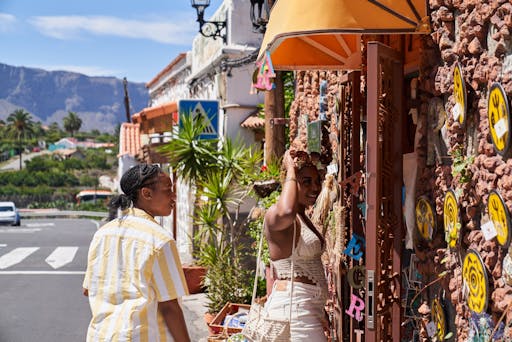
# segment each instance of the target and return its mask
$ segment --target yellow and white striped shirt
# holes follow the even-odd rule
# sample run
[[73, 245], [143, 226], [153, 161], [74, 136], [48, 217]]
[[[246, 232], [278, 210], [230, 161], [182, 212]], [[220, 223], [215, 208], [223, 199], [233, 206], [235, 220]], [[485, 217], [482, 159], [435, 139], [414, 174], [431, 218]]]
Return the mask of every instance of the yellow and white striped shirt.
[[136, 341], [173, 341], [163, 319], [158, 310], [158, 302], [168, 301], [186, 295], [188, 291], [175, 242], [170, 233], [161, 227], [148, 213], [136, 208], [131, 208], [123, 216], [106, 224], [95, 233], [89, 249], [87, 269], [83, 285], [88, 290], [92, 317], [87, 334], [87, 342]]

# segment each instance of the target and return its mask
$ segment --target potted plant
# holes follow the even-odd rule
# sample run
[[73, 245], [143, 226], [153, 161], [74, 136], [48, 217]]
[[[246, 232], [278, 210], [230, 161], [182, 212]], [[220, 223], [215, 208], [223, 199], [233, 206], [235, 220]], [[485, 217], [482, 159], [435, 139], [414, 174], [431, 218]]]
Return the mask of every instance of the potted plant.
[[253, 184], [253, 189], [257, 196], [261, 198], [264, 198], [268, 196], [278, 188], [280, 184], [279, 179], [281, 171], [280, 167], [281, 163], [280, 159], [271, 159], [268, 163], [261, 166], [260, 172], [256, 174]]
[[193, 119], [182, 115], [180, 131], [162, 151], [168, 155], [171, 165], [179, 176], [195, 185], [194, 225], [195, 233], [193, 237], [194, 255], [197, 265], [206, 268], [202, 283], [206, 290], [206, 295], [209, 301], [207, 310], [211, 313], [220, 311], [227, 302], [238, 303], [249, 303], [251, 296], [251, 275], [241, 266], [246, 253], [240, 241], [243, 231], [244, 222], [239, 219], [239, 211], [240, 205], [250, 192], [249, 174], [255, 174], [255, 165], [259, 164], [261, 153], [243, 145], [240, 139], [233, 140], [226, 138], [221, 144], [216, 140], [201, 140], [197, 138], [205, 128], [201, 118]]

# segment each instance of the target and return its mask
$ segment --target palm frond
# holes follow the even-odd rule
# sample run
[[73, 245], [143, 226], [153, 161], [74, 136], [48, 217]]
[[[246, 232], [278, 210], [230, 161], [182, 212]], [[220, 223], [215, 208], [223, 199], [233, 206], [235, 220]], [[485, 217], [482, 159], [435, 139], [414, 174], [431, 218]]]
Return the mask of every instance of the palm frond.
[[203, 176], [205, 171], [216, 165], [217, 143], [217, 139], [199, 139], [200, 134], [203, 132], [206, 125], [201, 117], [193, 118], [190, 116], [183, 115], [179, 118], [181, 123], [179, 132], [173, 135], [172, 140], [166, 145], [160, 148], [158, 151], [167, 156], [171, 167], [179, 172], [182, 177], [188, 181], [195, 181], [200, 180]]

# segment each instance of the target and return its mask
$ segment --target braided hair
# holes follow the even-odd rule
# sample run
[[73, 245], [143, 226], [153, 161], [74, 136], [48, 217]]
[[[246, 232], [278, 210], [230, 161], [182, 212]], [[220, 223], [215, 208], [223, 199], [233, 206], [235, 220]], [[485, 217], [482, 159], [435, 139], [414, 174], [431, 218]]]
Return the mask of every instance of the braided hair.
[[110, 207], [115, 209], [120, 208], [123, 210], [129, 207], [133, 203], [137, 201], [139, 190], [144, 187], [147, 187], [154, 184], [159, 174], [163, 172], [158, 165], [152, 165], [143, 163], [145, 164], [139, 164], [132, 167], [122, 176], [120, 183], [121, 189], [124, 193], [117, 196], [113, 197], [109, 204]]

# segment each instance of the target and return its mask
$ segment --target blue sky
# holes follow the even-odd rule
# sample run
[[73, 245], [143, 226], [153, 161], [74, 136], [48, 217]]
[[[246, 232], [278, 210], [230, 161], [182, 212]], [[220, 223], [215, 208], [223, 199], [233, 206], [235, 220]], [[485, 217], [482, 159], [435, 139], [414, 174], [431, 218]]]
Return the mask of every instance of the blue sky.
[[[114, 76], [119, 78], [126, 77], [131, 82], [148, 82], [181, 52], [190, 51], [192, 40], [198, 29], [195, 9], [191, 7], [190, 0], [0, 0], [0, 63], [17, 66], [36, 67], [48, 70], [58, 70], [75, 71], [91, 76]], [[220, 5], [221, 0], [212, 0], [210, 6], [206, 10], [205, 18], [209, 18]]]

